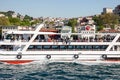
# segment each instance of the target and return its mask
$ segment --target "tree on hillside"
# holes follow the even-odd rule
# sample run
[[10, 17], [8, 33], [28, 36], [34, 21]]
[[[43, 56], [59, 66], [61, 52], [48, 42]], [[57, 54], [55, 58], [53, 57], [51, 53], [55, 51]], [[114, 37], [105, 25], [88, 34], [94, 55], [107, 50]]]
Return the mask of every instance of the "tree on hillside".
[[24, 20], [26, 20], [26, 19], [30, 21], [33, 20], [33, 17], [31, 17], [27, 15], [25, 15]]
[[67, 25], [72, 27], [72, 31], [74, 34], [75, 30], [75, 26], [77, 25], [77, 21], [74, 17], [74, 19], [70, 19], [68, 23], [69, 24]]
[[12, 26], [13, 25], [19, 26], [21, 22], [19, 18], [9, 18], [9, 20]]
[[104, 25], [103, 24], [102, 20], [100, 16], [94, 16], [93, 19], [95, 21], [95, 25], [100, 26]]
[[33, 21], [32, 20], [31, 25], [33, 25], [41, 22], [37, 19]]
[[104, 14], [100, 16], [104, 25], [112, 28], [114, 26], [119, 23], [119, 16], [114, 14], [108, 13], [110, 14]]
[[0, 26], [9, 26], [10, 24], [9, 20], [7, 19], [9, 18], [1, 17], [0, 18]]
[[23, 21], [22, 20], [20, 25], [25, 26], [30, 26], [31, 25], [29, 20], [25, 19]]
[[[94, 16], [93, 19], [95, 22], [97, 26], [102, 26], [104, 28], [103, 26], [109, 27], [113, 29], [114, 29], [115, 25], [119, 24], [119, 21], [120, 17], [118, 15], [111, 13], [107, 13], [109, 14], [103, 14], [98, 16]], [[103, 28], [98, 28], [101, 29]]]
[[5, 13], [6, 16], [11, 17], [12, 17], [12, 15], [16, 12], [12, 11], [9, 11]]

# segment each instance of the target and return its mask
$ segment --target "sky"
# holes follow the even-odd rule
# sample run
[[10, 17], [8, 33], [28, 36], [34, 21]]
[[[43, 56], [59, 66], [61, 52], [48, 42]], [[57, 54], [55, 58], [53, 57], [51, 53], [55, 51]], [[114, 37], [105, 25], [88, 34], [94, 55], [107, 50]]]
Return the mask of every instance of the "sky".
[[120, 0], [0, 0], [0, 11], [7, 11], [11, 10], [21, 14], [24, 15], [26, 14], [33, 17], [42, 17], [40, 16], [47, 17], [62, 17], [66, 18], [77, 17], [89, 16], [97, 14], [100, 14], [103, 10], [103, 8], [107, 7], [115, 9], [114, 8], [118, 5], [120, 5]]

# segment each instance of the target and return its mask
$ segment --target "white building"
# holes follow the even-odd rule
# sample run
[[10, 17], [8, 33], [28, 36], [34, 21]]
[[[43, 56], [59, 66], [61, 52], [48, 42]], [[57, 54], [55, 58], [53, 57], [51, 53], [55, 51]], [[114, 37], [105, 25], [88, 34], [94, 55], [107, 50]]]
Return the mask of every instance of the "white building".
[[83, 34], [78, 36], [79, 37], [83, 37], [81, 38], [88, 37], [95, 37], [95, 35], [94, 35], [96, 30], [96, 26], [95, 25], [91, 26], [89, 25], [85, 25], [87, 26], [81, 26], [77, 28], [78, 31], [76, 32]]
[[102, 13], [104, 14], [109, 13], [113, 13], [113, 9], [111, 8], [103, 8], [103, 12]]
[[12, 18], [16, 18], [17, 16], [18, 15], [14, 13], [13, 15], [12, 13]]
[[71, 34], [68, 33], [72, 33], [72, 28], [69, 26], [62, 26], [61, 33], [67, 33], [65, 34], [61, 34], [61, 38], [63, 39], [68, 38], [70, 38]]
[[0, 17], [5, 17], [5, 15], [4, 14], [0, 14]]

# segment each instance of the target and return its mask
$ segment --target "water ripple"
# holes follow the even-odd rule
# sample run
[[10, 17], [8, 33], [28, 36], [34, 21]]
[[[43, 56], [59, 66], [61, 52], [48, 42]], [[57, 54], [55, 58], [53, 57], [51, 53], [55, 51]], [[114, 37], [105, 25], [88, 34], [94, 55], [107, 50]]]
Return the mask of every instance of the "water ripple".
[[21, 65], [14, 65], [4, 64], [0, 64], [0, 80], [116, 80], [120, 79], [120, 64], [107, 64], [91, 65], [86, 65], [74, 63], [58, 63], [52, 62], [54, 63], [43, 63], [45, 64], [41, 63], [36, 63]]

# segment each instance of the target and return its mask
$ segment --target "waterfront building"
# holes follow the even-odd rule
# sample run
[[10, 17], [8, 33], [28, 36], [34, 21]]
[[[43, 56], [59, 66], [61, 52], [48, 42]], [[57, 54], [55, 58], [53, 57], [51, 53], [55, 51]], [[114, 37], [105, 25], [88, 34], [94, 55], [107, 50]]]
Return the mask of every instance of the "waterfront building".
[[[61, 37], [62, 39], [69, 38], [70, 38], [71, 34], [67, 34], [67, 33], [72, 33], [72, 28], [69, 26], [62, 26], [61, 33]], [[63, 33], [63, 34], [62, 35], [62, 33]], [[66, 34], [65, 34], [65, 33], [66, 33]]]
[[94, 35], [96, 30], [96, 26], [94, 25], [88, 25], [84, 26], [81, 26], [77, 28], [77, 33], [80, 33], [84, 35], [80, 35], [77, 37], [82, 38], [88, 37], [86, 38], [91, 37], [96, 37]]

